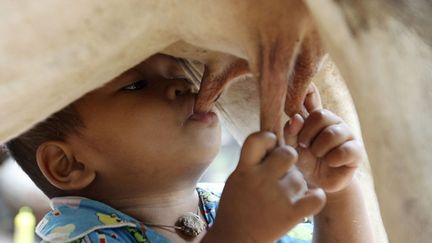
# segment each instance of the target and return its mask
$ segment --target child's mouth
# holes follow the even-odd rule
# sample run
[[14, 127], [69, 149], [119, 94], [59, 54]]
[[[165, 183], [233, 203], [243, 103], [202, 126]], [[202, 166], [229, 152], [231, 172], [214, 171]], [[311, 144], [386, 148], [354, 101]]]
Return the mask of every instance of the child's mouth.
[[212, 111], [208, 111], [210, 112], [202, 113], [194, 113], [187, 119], [194, 121], [195, 121], [212, 124], [212, 123], [216, 123], [218, 122], [218, 118], [216, 113]]

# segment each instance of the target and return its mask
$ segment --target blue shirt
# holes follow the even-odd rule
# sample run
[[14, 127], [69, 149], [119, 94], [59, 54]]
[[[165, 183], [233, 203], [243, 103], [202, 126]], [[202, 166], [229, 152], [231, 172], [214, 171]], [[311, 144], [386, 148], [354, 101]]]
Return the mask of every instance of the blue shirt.
[[[85, 243], [85, 242], [100, 243], [135, 242], [154, 243], [167, 243], [172, 241], [143, 224], [139, 221], [107, 205], [97, 201], [80, 197], [61, 197], [57, 198], [53, 198], [50, 203], [52, 208], [38, 224], [36, 230], [37, 235], [42, 238], [42, 242], [62, 242]], [[207, 225], [211, 227], [214, 222], [223, 185], [217, 184], [210, 184], [202, 183], [197, 189]], [[310, 243], [312, 239], [312, 231], [313, 227], [311, 223], [301, 223], [278, 241], [278, 243]]]

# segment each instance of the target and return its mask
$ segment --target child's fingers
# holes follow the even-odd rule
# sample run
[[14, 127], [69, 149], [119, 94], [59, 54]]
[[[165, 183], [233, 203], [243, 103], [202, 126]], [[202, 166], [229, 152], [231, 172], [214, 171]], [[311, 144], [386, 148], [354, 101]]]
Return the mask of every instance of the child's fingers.
[[324, 160], [326, 164], [330, 167], [339, 167], [344, 166], [353, 167], [357, 167], [361, 160], [364, 154], [363, 147], [359, 140], [350, 140], [335, 148], [325, 155]]
[[246, 140], [241, 151], [240, 157], [239, 166], [255, 165], [261, 163], [261, 162], [268, 152], [272, 150], [277, 144], [276, 135], [270, 132], [257, 132], [250, 135]]
[[262, 166], [265, 172], [269, 173], [270, 176], [276, 179], [280, 179], [284, 175], [285, 175], [290, 168], [297, 162], [298, 156], [297, 151], [293, 148], [289, 146], [282, 146], [278, 147], [269, 153]]
[[288, 171], [286, 175], [281, 178], [278, 182], [279, 184], [284, 190], [287, 195], [290, 199], [292, 203], [296, 202], [299, 198], [303, 197], [305, 193], [308, 189], [307, 183], [303, 175], [298, 169], [294, 168], [292, 168], [292, 169]]
[[310, 145], [312, 140], [317, 136], [320, 131], [329, 126], [335, 124], [340, 123], [341, 119], [333, 113], [324, 109], [320, 109], [322, 110], [317, 110], [311, 113], [307, 119], [305, 120], [303, 128], [298, 136], [298, 142], [300, 147], [306, 148]]
[[312, 83], [311, 83], [308, 88], [304, 103], [304, 105], [307, 111], [310, 113], [318, 109], [322, 109], [322, 104], [321, 100], [317, 87]]
[[348, 126], [344, 123], [340, 123], [331, 125], [323, 129], [315, 138], [310, 145], [310, 150], [315, 156], [320, 158], [325, 156], [332, 149], [337, 147], [347, 141], [353, 139], [353, 135]]
[[326, 200], [326, 198], [325, 194], [323, 190], [319, 188], [315, 189], [311, 189], [307, 191], [303, 197], [296, 201], [293, 205], [293, 209], [294, 217], [302, 218], [305, 217], [316, 214], [323, 208]]
[[299, 114], [295, 114], [295, 115], [291, 117], [289, 122], [287, 122], [284, 128], [284, 133], [285, 143], [295, 148], [297, 147], [297, 141], [298, 135], [301, 130], [303, 127], [304, 121], [303, 117]]

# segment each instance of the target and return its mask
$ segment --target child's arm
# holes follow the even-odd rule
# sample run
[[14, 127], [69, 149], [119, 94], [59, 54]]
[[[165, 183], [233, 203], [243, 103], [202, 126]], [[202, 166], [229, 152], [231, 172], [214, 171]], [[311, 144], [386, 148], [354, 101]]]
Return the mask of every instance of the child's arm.
[[346, 188], [342, 191], [332, 194], [327, 193], [327, 203], [323, 210], [319, 214], [314, 217], [314, 242], [325, 243], [341, 242], [360, 243], [366, 242], [371, 243], [375, 242], [362, 194], [358, 181], [354, 178], [353, 182]]
[[305, 217], [319, 212], [325, 203], [325, 195], [321, 189], [307, 190], [305, 182], [300, 172], [292, 167], [297, 160], [297, 152], [290, 146], [277, 147], [277, 139], [273, 133], [265, 132], [257, 132], [247, 138], [242, 149], [239, 163], [236, 169], [227, 180], [221, 199], [215, 223], [202, 241], [207, 243], [212, 242], [258, 242], [263, 243], [274, 242], [296, 225]]
[[355, 171], [363, 158], [364, 150], [362, 143], [355, 138], [351, 130], [343, 120], [331, 112], [322, 109], [318, 92], [312, 85], [305, 101], [305, 106], [310, 113], [305, 120], [299, 115], [292, 117], [291, 122], [285, 128], [285, 138], [288, 144], [298, 148], [299, 157], [298, 166], [311, 186], [323, 188], [328, 198], [324, 208], [314, 219], [314, 242], [348, 242], [352, 243], [375, 242], [359, 183], [353, 176]]

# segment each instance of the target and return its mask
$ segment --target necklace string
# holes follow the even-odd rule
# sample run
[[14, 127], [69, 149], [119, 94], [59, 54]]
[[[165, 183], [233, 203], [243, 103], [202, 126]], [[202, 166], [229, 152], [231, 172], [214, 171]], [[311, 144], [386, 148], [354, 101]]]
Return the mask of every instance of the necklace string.
[[191, 237], [195, 237], [201, 233], [207, 226], [206, 222], [200, 217], [199, 212], [199, 205], [196, 212], [196, 213], [189, 212], [185, 213], [177, 219], [176, 225], [157, 224], [151, 223], [147, 223], [143, 222], [144, 225], [152, 227], [169, 228], [174, 229], [182, 233], [187, 236]]

